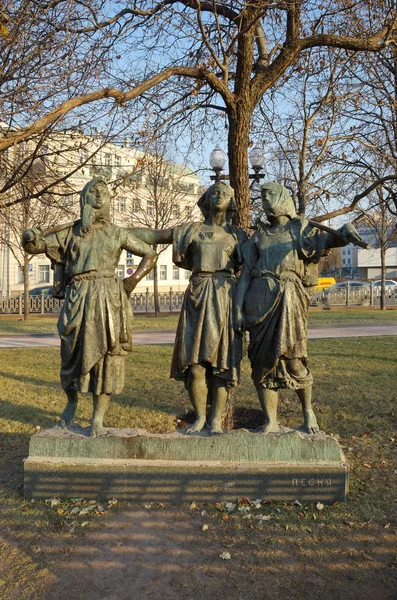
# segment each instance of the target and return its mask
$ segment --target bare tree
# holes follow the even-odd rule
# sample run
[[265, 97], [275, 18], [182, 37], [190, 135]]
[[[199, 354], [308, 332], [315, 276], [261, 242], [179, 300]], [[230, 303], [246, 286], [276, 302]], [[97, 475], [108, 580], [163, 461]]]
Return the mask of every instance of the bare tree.
[[388, 248], [397, 245], [397, 231], [395, 226], [394, 219], [388, 208], [388, 205], [385, 199], [385, 192], [382, 188], [378, 188], [372, 198], [372, 204], [365, 210], [361, 209], [359, 217], [355, 220], [359, 225], [364, 227], [371, 232], [371, 235], [375, 243], [373, 244], [375, 248], [379, 248], [380, 256], [381, 276], [380, 310], [386, 310], [386, 288], [385, 284], [386, 276], [386, 252]]
[[[111, 110], [122, 110], [128, 102], [135, 100], [134, 107], [146, 107], [141, 120], [143, 134], [150, 134], [150, 127], [171, 126], [178, 131], [185, 131], [189, 124], [197, 124], [196, 111], [201, 111], [201, 131], [227, 126], [230, 179], [236, 193], [240, 225], [247, 227], [249, 220], [249, 196], [247, 156], [252, 119], [265, 94], [276, 85], [294, 76], [303, 54], [309, 49], [319, 47], [343, 48], [349, 51], [378, 52], [394, 42], [396, 11], [392, 4], [382, 1], [347, 3], [336, 0], [328, 0], [320, 5], [302, 0], [242, 2], [209, 2], [197, 0], [169, 0], [148, 6], [143, 0], [114, 4], [96, 0], [89, 2], [20, 0], [6, 5], [4, 11], [10, 19], [8, 36], [1, 41], [2, 56], [15, 56], [11, 64], [20, 64], [21, 56], [27, 56], [15, 76], [7, 76], [7, 106], [16, 105], [20, 111], [18, 129], [10, 130], [0, 141], [0, 151], [67, 121], [68, 114], [100, 101]], [[28, 33], [29, 51], [17, 42], [21, 27]], [[44, 42], [53, 50], [43, 67], [41, 56]], [[41, 83], [32, 92], [31, 80]]]
[[[126, 172], [126, 179], [135, 183], [135, 190], [129, 193], [129, 197], [121, 196], [125, 202], [123, 209], [131, 225], [159, 229], [167, 229], [178, 225], [191, 219], [194, 206], [198, 193], [198, 181], [192, 177], [193, 173], [188, 168], [169, 160], [165, 159], [166, 149], [163, 144], [155, 143], [149, 152], [139, 159], [133, 173]], [[155, 316], [160, 315], [158, 264], [153, 268]], [[153, 247], [158, 255], [165, 250], [167, 246], [157, 245]], [[121, 186], [118, 194], [123, 194]]]
[[[18, 265], [23, 277], [24, 291], [24, 319], [26, 320], [29, 315], [29, 265], [33, 257], [24, 252], [21, 241], [23, 231], [32, 227], [42, 227], [43, 229], [52, 226], [61, 219], [65, 219], [67, 215], [70, 219], [70, 209], [65, 207], [63, 203], [54, 198], [49, 195], [43, 196], [39, 199], [35, 198], [28, 198], [26, 189], [22, 189], [21, 193], [25, 195], [25, 201], [11, 208], [7, 208], [0, 211], [0, 240], [1, 244], [9, 249]], [[33, 186], [32, 182], [30, 182], [29, 190]]]
[[340, 248], [334, 248], [329, 252], [323, 256], [319, 264], [319, 272], [327, 274], [333, 274], [338, 273], [339, 277], [341, 277], [343, 265], [343, 260], [341, 250]]

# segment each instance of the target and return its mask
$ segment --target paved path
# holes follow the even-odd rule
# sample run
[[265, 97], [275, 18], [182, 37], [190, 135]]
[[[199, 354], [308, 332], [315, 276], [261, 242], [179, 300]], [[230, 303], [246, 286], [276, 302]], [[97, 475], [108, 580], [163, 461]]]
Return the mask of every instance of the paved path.
[[[323, 326], [311, 326], [308, 330], [308, 339], [333, 338], [359, 337], [393, 335], [397, 335], [397, 324], [393, 323], [379, 323], [369, 325], [339, 324], [335, 324]], [[35, 334], [26, 335], [22, 334], [16, 334], [14, 335], [0, 335], [0, 348], [27, 347], [44, 347], [59, 346], [60, 341], [57, 335]], [[175, 331], [137, 331], [133, 333], [133, 345], [154, 344], [173, 344], [175, 339]]]

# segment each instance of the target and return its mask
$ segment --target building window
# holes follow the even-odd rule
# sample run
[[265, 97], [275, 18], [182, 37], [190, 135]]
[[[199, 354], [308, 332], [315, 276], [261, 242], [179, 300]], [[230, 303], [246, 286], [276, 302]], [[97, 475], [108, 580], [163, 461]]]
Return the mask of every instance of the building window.
[[155, 280], [154, 279], [154, 268], [153, 270], [149, 272], [146, 276], [146, 280], [151, 281]]
[[131, 208], [132, 212], [139, 212], [140, 210], [140, 202], [138, 198], [133, 198], [131, 201]]
[[191, 273], [191, 271], [187, 270], [185, 270], [185, 280], [186, 280], [190, 279]]
[[188, 206], [186, 206], [185, 209], [185, 217], [186, 219], [190, 219], [192, 214], [192, 208]]
[[150, 216], [154, 216], [155, 214], [155, 202], [153, 201], [147, 201], [147, 214]]
[[173, 268], [173, 280], [179, 280], [180, 276], [179, 275], [179, 269], [178, 267], [174, 265]]
[[115, 210], [118, 212], [126, 212], [126, 198], [124, 197], [120, 197], [115, 199]]
[[111, 166], [112, 164], [112, 158], [110, 153], [104, 153], [104, 162], [105, 166]]
[[18, 264], [17, 271], [17, 278], [16, 283], [19, 284], [23, 284], [24, 282], [24, 275], [22, 267], [21, 268]]
[[121, 165], [121, 159], [120, 155], [115, 155], [115, 165], [116, 167], [120, 167]]
[[176, 219], [178, 219], [180, 216], [180, 209], [179, 205], [176, 205], [172, 207], [172, 217]]
[[165, 265], [160, 265], [160, 269], [159, 270], [160, 274], [159, 276], [160, 280], [167, 280], [167, 266]]
[[124, 265], [118, 265], [115, 272], [116, 276], [120, 279], [124, 279], [125, 275], [125, 269]]
[[50, 281], [50, 266], [48, 265], [38, 265], [38, 283], [49, 283]]

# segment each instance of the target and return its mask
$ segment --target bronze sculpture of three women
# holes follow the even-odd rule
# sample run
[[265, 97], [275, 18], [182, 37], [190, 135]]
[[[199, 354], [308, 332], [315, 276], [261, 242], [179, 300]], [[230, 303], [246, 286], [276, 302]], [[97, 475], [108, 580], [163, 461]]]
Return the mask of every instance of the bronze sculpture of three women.
[[[205, 427], [207, 402], [211, 404], [210, 434], [222, 433], [221, 420], [229, 388], [237, 385], [242, 354], [242, 332], [248, 329], [250, 336], [248, 352], [252, 368], [252, 376], [265, 417], [264, 434], [280, 431], [277, 421], [278, 389], [290, 388], [296, 391], [302, 405], [305, 432], [316, 433], [319, 427], [311, 405], [312, 378], [307, 361], [307, 315], [309, 300], [305, 279], [307, 266], [318, 261], [329, 248], [346, 244], [361, 239], [353, 226], [344, 226], [334, 235], [321, 232], [296, 214], [292, 199], [284, 187], [273, 183], [262, 186], [263, 206], [268, 222], [247, 241], [246, 233], [234, 226], [232, 217], [236, 208], [232, 188], [221, 181], [212, 185], [198, 201], [205, 222], [195, 222], [160, 231], [139, 228], [125, 229], [110, 223], [110, 193], [104, 180], [99, 177], [89, 182], [82, 191], [80, 200], [81, 218], [46, 234], [36, 229], [27, 230], [23, 236], [24, 249], [30, 253], [44, 253], [49, 257], [65, 291], [65, 300], [58, 322], [58, 329], [61, 340], [61, 384], [67, 396], [67, 404], [60, 421], [60, 427], [69, 427], [75, 415], [78, 392], [92, 392], [94, 405], [91, 436], [103, 435], [103, 418], [112, 393], [121, 393], [124, 382], [124, 354], [131, 350], [132, 311], [128, 296], [139, 280], [153, 268], [156, 258], [151, 244], [173, 244], [173, 260], [176, 265], [192, 272], [180, 315], [172, 359], [171, 376], [184, 381], [197, 418], [186, 433], [200, 432]], [[134, 274], [121, 283], [114, 274], [123, 248], [143, 258]]]

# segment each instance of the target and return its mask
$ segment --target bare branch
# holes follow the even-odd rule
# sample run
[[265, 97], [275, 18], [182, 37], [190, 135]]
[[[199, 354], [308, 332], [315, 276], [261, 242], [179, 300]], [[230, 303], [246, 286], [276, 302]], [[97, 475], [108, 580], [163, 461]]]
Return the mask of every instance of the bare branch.
[[320, 222], [351, 212], [356, 208], [361, 199], [367, 196], [374, 190], [388, 181], [397, 181], [397, 174], [393, 175], [389, 175], [376, 180], [362, 192], [359, 194], [355, 195], [352, 201], [348, 206], [337, 209], [326, 214], [315, 217], [313, 220]]

